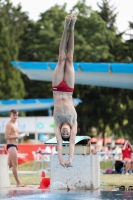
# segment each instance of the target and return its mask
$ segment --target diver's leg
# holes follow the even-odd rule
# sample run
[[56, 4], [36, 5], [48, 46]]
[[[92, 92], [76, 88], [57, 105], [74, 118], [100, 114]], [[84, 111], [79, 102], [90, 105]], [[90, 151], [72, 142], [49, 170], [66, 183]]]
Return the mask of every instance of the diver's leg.
[[67, 37], [68, 29], [71, 21], [71, 17], [69, 14], [65, 19], [64, 30], [62, 36], [61, 42], [59, 48], [59, 53], [58, 62], [54, 72], [53, 81], [52, 86], [56, 86], [62, 82], [64, 78], [64, 73], [66, 58], [66, 53], [67, 41]]
[[75, 74], [73, 65], [73, 61], [74, 45], [74, 27], [76, 20], [75, 14], [74, 16], [73, 14], [72, 19], [70, 25], [70, 33], [68, 43], [67, 50], [66, 65], [65, 71], [64, 80], [70, 88], [74, 88]]

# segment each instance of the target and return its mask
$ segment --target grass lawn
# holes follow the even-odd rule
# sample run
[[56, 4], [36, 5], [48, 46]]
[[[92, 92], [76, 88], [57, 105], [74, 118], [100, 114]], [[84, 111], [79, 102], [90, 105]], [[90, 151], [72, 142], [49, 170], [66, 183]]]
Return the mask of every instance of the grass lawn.
[[[19, 180], [23, 183], [27, 185], [38, 185], [39, 187], [41, 179], [41, 175], [39, 174], [19, 174]], [[11, 185], [15, 185], [16, 183], [14, 178], [12, 174], [10, 174], [10, 179]]]
[[[19, 175], [19, 178], [21, 182], [27, 185], [39, 185], [41, 180], [41, 175], [39, 174], [32, 174], [34, 175], [30, 174], [24, 174], [22, 175], [23, 174]], [[16, 184], [15, 180], [12, 174], [10, 174], [10, 178], [11, 186], [12, 184], [15, 185]]]
[[[29, 185], [39, 185], [41, 180], [41, 171], [39, 175], [39, 173], [37, 174], [19, 174], [19, 178], [22, 183]], [[33, 161], [31, 162], [30, 162], [23, 164], [18, 165], [18, 171], [34, 171], [36, 170], [37, 172], [40, 168], [41, 170], [42, 165], [41, 167], [41, 162], [39, 165], [39, 163], [35, 165], [35, 168], [34, 165], [34, 161]], [[12, 185], [16, 184], [15, 180], [12, 174], [10, 174], [10, 178], [11, 184], [14, 184]], [[49, 177], [49, 174], [46, 174], [46, 177]], [[33, 170], [34, 168], [35, 170]]]
[[[100, 176], [100, 181], [104, 183], [102, 184], [105, 186], [122, 186], [120, 185], [130, 186], [132, 185], [133, 187], [133, 175], [115, 174], [104, 174]], [[32, 174], [34, 175], [29, 174], [19, 175], [20, 181], [25, 184], [30, 185], [38, 185], [40, 184], [41, 176], [41, 171], [40, 174]], [[19, 165], [18, 167], [18, 171], [32, 171], [33, 166], [33, 162], [29, 162], [29, 163]], [[101, 170], [104, 171], [107, 169], [111, 169], [112, 167], [112, 163], [111, 161], [107, 161], [105, 162], [101, 162], [100, 165]], [[10, 176], [11, 184], [15, 184], [15, 181], [13, 175], [11, 174]], [[38, 169], [39, 171], [39, 167], [38, 165]], [[46, 176], [48, 176], [47, 173]]]
[[106, 186], [123, 186], [121, 185], [128, 186], [133, 186], [133, 175], [116, 174], [115, 174], [105, 174], [100, 176], [100, 181], [104, 183], [103, 185]]

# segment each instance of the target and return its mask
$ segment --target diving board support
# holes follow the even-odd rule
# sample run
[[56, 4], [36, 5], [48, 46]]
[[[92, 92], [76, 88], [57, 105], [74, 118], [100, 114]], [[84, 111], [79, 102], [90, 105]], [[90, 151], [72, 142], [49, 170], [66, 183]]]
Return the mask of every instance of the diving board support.
[[11, 186], [10, 185], [9, 173], [8, 160], [8, 155], [4, 154], [0, 154], [0, 188], [3, 188]]
[[[100, 186], [100, 166], [99, 159], [98, 155], [74, 155], [73, 160], [73, 167], [68, 167], [64, 168], [59, 162], [58, 155], [51, 155], [51, 159], [50, 170], [51, 168], [50, 177], [50, 189], [53, 190], [65, 190], [68, 188], [70, 188], [72, 190], [95, 190], [99, 188]], [[68, 159], [68, 155], [63, 155], [63, 160], [65, 161]]]
[[[73, 159], [73, 167], [68, 167], [64, 168], [60, 163], [59, 160], [58, 155], [51, 155], [50, 164], [50, 189], [56, 190], [65, 189], [69, 188], [75, 190], [75, 189], [86, 190], [95, 190], [99, 188], [100, 186], [100, 168], [99, 155], [90, 155], [90, 141], [89, 143], [90, 137], [88, 136], [76, 136], [75, 141], [75, 147]], [[68, 141], [63, 141], [62, 143], [62, 147], [63, 161], [67, 161], [68, 159], [69, 149], [69, 145], [70, 145]], [[45, 145], [55, 145], [57, 150], [58, 151], [56, 138], [54, 137], [46, 142]]]

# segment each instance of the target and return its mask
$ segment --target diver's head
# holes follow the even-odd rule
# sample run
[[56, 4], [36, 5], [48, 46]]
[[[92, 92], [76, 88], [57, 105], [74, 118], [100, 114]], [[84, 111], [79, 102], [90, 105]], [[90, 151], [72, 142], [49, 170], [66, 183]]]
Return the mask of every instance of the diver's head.
[[62, 140], [67, 141], [69, 141], [70, 137], [71, 131], [70, 125], [68, 123], [64, 122], [61, 127], [61, 134]]

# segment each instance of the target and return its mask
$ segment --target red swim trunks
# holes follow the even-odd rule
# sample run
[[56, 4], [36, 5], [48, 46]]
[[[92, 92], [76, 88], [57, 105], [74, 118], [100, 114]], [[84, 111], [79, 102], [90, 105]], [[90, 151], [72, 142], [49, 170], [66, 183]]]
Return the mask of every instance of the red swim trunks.
[[59, 85], [55, 86], [52, 87], [52, 90], [55, 91], [68, 92], [73, 92], [74, 90], [74, 88], [67, 87], [69, 86], [64, 82], [66, 81], [62, 81]]

